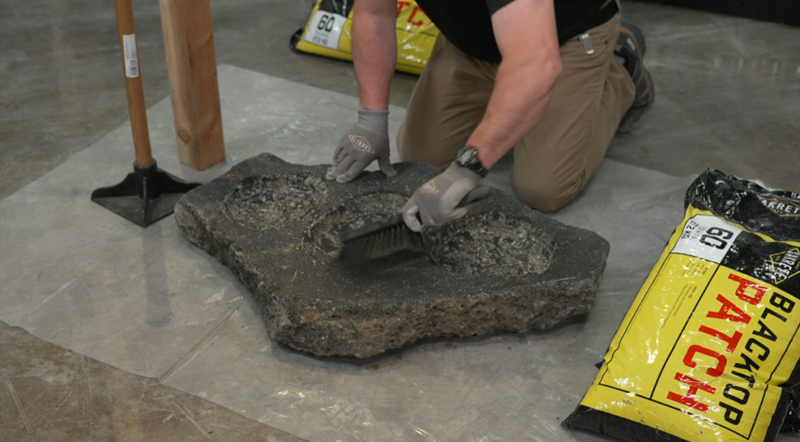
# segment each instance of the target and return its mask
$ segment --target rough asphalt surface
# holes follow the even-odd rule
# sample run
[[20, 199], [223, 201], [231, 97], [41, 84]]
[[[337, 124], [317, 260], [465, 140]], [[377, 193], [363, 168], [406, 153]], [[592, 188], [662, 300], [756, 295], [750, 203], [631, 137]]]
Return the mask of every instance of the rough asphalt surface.
[[495, 190], [487, 199], [471, 205], [469, 215], [446, 226], [422, 231], [428, 253], [409, 261], [372, 266], [345, 265], [337, 259], [339, 233], [396, 214], [416, 188], [438, 173], [438, 169], [421, 163], [398, 163], [398, 177], [388, 179], [379, 172], [367, 173], [346, 186], [323, 180], [327, 166], [304, 166], [287, 163], [268, 153], [240, 163], [225, 175], [185, 195], [174, 209], [177, 223], [189, 240], [231, 268], [253, 295], [261, 308], [269, 336], [291, 347], [319, 355], [365, 358], [427, 338], [458, 337], [547, 329], [572, 316], [586, 313], [592, 308], [608, 255], [609, 243], [593, 232], [564, 225], [524, 206], [513, 197]]

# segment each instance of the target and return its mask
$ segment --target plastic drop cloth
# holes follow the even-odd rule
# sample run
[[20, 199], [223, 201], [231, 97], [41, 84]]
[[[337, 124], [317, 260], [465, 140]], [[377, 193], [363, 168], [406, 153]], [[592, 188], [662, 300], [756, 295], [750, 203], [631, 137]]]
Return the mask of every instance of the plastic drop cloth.
[[[133, 156], [130, 129], [127, 123], [38, 180], [0, 202], [0, 321], [24, 328], [36, 336], [136, 374], [159, 378], [163, 383], [210, 400], [252, 418], [314, 442], [347, 441], [597, 441], [593, 436], [565, 431], [559, 425], [578, 402], [598, 372], [593, 364], [599, 361], [641, 283], [682, 215], [682, 196], [692, 177], [678, 178], [606, 160], [582, 196], [554, 218], [596, 231], [611, 242], [611, 254], [595, 307], [587, 318], [551, 331], [420, 343], [375, 359], [357, 362], [319, 358], [289, 350], [269, 340], [251, 296], [228, 269], [182, 238], [172, 217], [143, 230], [88, 200], [92, 189], [117, 183], [129, 172]], [[231, 164], [262, 152], [271, 152], [288, 161], [307, 164], [328, 163], [333, 140], [350, 126], [359, 102], [355, 98], [224, 65], [218, 71], [229, 162], [201, 173], [180, 166], [176, 158], [170, 99], [164, 99], [148, 112], [154, 154], [162, 168], [190, 180], [206, 181], [222, 173]], [[486, 180], [507, 190], [508, 176], [500, 167]], [[405, 110], [392, 107], [390, 129], [395, 133]]]

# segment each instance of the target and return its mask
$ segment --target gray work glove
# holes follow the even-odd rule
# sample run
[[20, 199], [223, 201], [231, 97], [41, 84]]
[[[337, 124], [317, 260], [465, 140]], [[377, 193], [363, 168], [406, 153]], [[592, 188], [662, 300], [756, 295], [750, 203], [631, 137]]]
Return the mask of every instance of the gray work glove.
[[411, 230], [418, 232], [422, 230], [423, 226], [439, 226], [464, 216], [467, 212], [467, 208], [456, 208], [462, 199], [470, 192], [479, 186], [482, 176], [471, 170], [453, 163], [444, 172], [430, 180], [415, 191], [402, 210], [404, 222]]
[[355, 178], [370, 164], [377, 159], [381, 170], [387, 177], [392, 177], [397, 174], [390, 164], [390, 152], [388, 132], [388, 111], [381, 111], [361, 109], [358, 113], [358, 122], [341, 138], [334, 154], [333, 166], [329, 169], [326, 176], [328, 180], [335, 180], [339, 183], [347, 183]]

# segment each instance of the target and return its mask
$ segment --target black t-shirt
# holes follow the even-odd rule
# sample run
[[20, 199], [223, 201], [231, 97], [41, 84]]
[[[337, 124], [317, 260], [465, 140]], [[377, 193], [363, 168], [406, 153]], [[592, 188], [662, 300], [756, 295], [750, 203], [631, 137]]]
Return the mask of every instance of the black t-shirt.
[[[495, 39], [491, 19], [492, 14], [514, 0], [417, 0], [418, 4], [449, 41], [462, 51], [476, 58], [494, 63], [501, 62], [501, 55]], [[563, 44], [567, 40], [609, 20], [618, 12], [617, 4], [612, 1], [603, 9], [606, 0], [554, 0], [554, 4], [559, 44]]]

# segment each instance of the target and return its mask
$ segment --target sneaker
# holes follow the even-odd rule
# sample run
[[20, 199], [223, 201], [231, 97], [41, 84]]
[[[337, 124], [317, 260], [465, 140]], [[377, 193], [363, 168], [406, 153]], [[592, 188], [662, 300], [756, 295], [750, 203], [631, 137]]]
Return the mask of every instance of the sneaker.
[[646, 50], [645, 38], [641, 30], [636, 25], [622, 21], [619, 31], [618, 49], [614, 52], [625, 60], [624, 66], [629, 74], [636, 88], [634, 101], [623, 117], [618, 127], [617, 131], [621, 133], [628, 133], [635, 129], [650, 109], [654, 101], [655, 90], [651, 75], [644, 65], [643, 60]]

